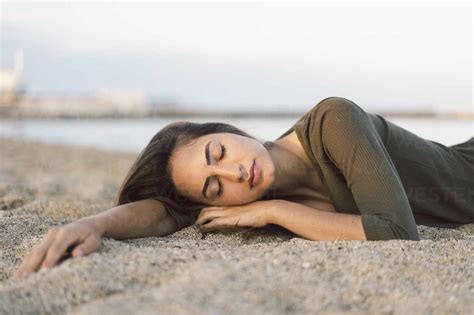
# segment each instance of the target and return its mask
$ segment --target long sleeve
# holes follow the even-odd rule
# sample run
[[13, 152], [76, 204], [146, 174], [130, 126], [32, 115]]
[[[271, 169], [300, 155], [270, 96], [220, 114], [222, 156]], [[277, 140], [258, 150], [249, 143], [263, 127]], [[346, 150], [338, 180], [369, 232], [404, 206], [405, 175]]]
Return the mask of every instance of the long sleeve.
[[317, 105], [320, 116], [320, 124], [317, 133], [321, 140], [325, 155], [341, 172], [353, 197], [362, 218], [363, 227], [368, 240], [378, 240], [399, 239], [416, 240], [420, 239], [410, 204], [397, 171], [372, 122], [365, 111], [353, 102], [341, 97], [332, 97], [324, 100]]

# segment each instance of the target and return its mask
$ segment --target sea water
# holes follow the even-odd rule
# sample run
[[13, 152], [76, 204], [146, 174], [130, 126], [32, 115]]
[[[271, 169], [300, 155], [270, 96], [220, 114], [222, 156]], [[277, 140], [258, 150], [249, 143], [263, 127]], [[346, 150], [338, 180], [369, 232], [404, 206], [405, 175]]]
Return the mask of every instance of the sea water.
[[[0, 136], [37, 140], [48, 143], [56, 143], [81, 146], [116, 151], [127, 151], [138, 152], [146, 145], [156, 132], [171, 122], [179, 121], [208, 122], [225, 122], [240, 128], [261, 140], [274, 140], [293, 125], [300, 118], [295, 116], [282, 118], [259, 118], [183, 117], [175, 117], [140, 119], [48, 119], [0, 120]], [[426, 139], [438, 142], [445, 145], [452, 145], [463, 142], [474, 136], [474, 120], [466, 120], [420, 118], [385, 118], [392, 122]]]

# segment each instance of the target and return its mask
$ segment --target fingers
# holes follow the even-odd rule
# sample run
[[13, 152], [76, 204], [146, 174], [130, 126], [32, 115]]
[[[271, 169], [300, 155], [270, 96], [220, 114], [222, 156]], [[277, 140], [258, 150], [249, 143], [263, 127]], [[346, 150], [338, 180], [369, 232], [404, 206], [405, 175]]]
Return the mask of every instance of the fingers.
[[200, 230], [203, 232], [209, 232], [217, 230], [226, 231], [234, 231], [239, 229], [236, 225], [236, 219], [231, 217], [220, 217], [214, 219], [207, 223], [199, 226]]
[[224, 214], [222, 209], [219, 207], [209, 207], [204, 210], [201, 211], [195, 223], [198, 226], [203, 224], [209, 221], [222, 216]]
[[212, 220], [222, 215], [220, 212], [214, 211], [207, 211], [200, 214], [196, 221], [196, 225], [201, 225], [207, 223]]
[[223, 214], [215, 213], [211, 213], [204, 215], [196, 220], [195, 224], [199, 226], [200, 225], [202, 225], [208, 223], [214, 219], [215, 219], [221, 216]]
[[49, 268], [57, 264], [60, 259], [66, 258], [65, 254], [72, 248], [74, 248], [71, 252], [71, 256], [75, 257], [85, 255], [100, 248], [102, 242], [101, 237], [102, 235], [95, 230], [94, 227], [82, 222], [75, 222], [59, 228], [51, 229], [40, 243], [33, 248], [31, 252], [26, 255], [21, 265], [13, 276], [23, 276], [29, 273], [37, 270], [41, 267]]
[[199, 227], [202, 232], [209, 232], [217, 230], [234, 230], [236, 225], [232, 222], [236, 220], [232, 215], [233, 211], [233, 207], [211, 206], [212, 207], [207, 207], [202, 210], [197, 219], [195, 224]]
[[22, 262], [22, 263], [13, 276], [19, 277], [31, 272], [36, 271], [43, 260], [50, 245], [53, 240], [54, 240], [53, 233], [48, 233], [39, 244], [34, 247], [25, 257]]
[[198, 226], [201, 232], [211, 232], [217, 230], [215, 226], [212, 224], [210, 224], [214, 221], [210, 221], [210, 222]]
[[96, 235], [92, 234], [91, 233], [84, 241], [84, 242], [78, 245], [73, 249], [72, 254], [73, 257], [78, 257], [86, 255], [100, 248], [101, 244], [101, 238]]
[[68, 247], [78, 241], [75, 234], [68, 233], [66, 229], [63, 229], [59, 232], [58, 232], [53, 242], [47, 251], [46, 256], [41, 266], [43, 268], [50, 268], [56, 264], [57, 262], [66, 251]]

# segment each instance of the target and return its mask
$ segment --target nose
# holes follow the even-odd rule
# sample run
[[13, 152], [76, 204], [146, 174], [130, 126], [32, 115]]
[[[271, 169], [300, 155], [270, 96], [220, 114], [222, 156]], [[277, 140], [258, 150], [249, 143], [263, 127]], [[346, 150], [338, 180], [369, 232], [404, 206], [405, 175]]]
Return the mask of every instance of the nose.
[[215, 165], [214, 164], [212, 173], [215, 175], [221, 176], [228, 179], [232, 181], [244, 181], [248, 180], [249, 174], [245, 169], [245, 167], [241, 164], [235, 164], [235, 163], [231, 165], [228, 164], [224, 165]]

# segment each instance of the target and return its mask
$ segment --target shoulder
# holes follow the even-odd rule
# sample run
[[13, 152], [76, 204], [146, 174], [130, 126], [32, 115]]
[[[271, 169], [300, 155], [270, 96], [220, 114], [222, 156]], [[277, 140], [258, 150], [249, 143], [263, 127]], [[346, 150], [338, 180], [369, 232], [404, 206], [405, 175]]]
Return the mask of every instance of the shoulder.
[[323, 99], [315, 105], [300, 119], [299, 123], [304, 124], [311, 128], [322, 129], [323, 125], [328, 126], [330, 125], [334, 127], [336, 125], [341, 126], [349, 126], [355, 123], [361, 123], [368, 117], [367, 112], [354, 102], [346, 98], [337, 96], [332, 96]]
[[321, 142], [329, 135], [334, 139], [338, 137], [344, 137], [349, 132], [356, 132], [368, 123], [369, 118], [367, 112], [354, 102], [346, 98], [337, 96], [331, 96], [321, 100], [302, 116], [292, 127], [306, 138], [308, 138], [310, 143]]
[[321, 154], [327, 150], [327, 146], [337, 146], [347, 138], [347, 134], [355, 132], [357, 135], [358, 126], [365, 124], [364, 119], [365, 112], [354, 102], [346, 98], [338, 96], [330, 96], [321, 100], [302, 116], [293, 127], [298, 134], [302, 136], [300, 138], [305, 146], [314, 150], [317, 154]]
[[318, 102], [310, 111], [327, 112], [326, 111], [343, 113], [344, 112], [352, 112], [363, 111], [361, 107], [354, 102], [346, 98], [337, 96], [330, 96]]
[[332, 96], [322, 100], [317, 104], [307, 113], [308, 115], [305, 120], [305, 127], [309, 134], [311, 144], [320, 143], [320, 150], [324, 150], [326, 154], [333, 157], [337, 155], [336, 153], [340, 152], [349, 154], [347, 151], [353, 149], [356, 144], [361, 144], [371, 131], [370, 120], [367, 112], [354, 102], [344, 97]]

